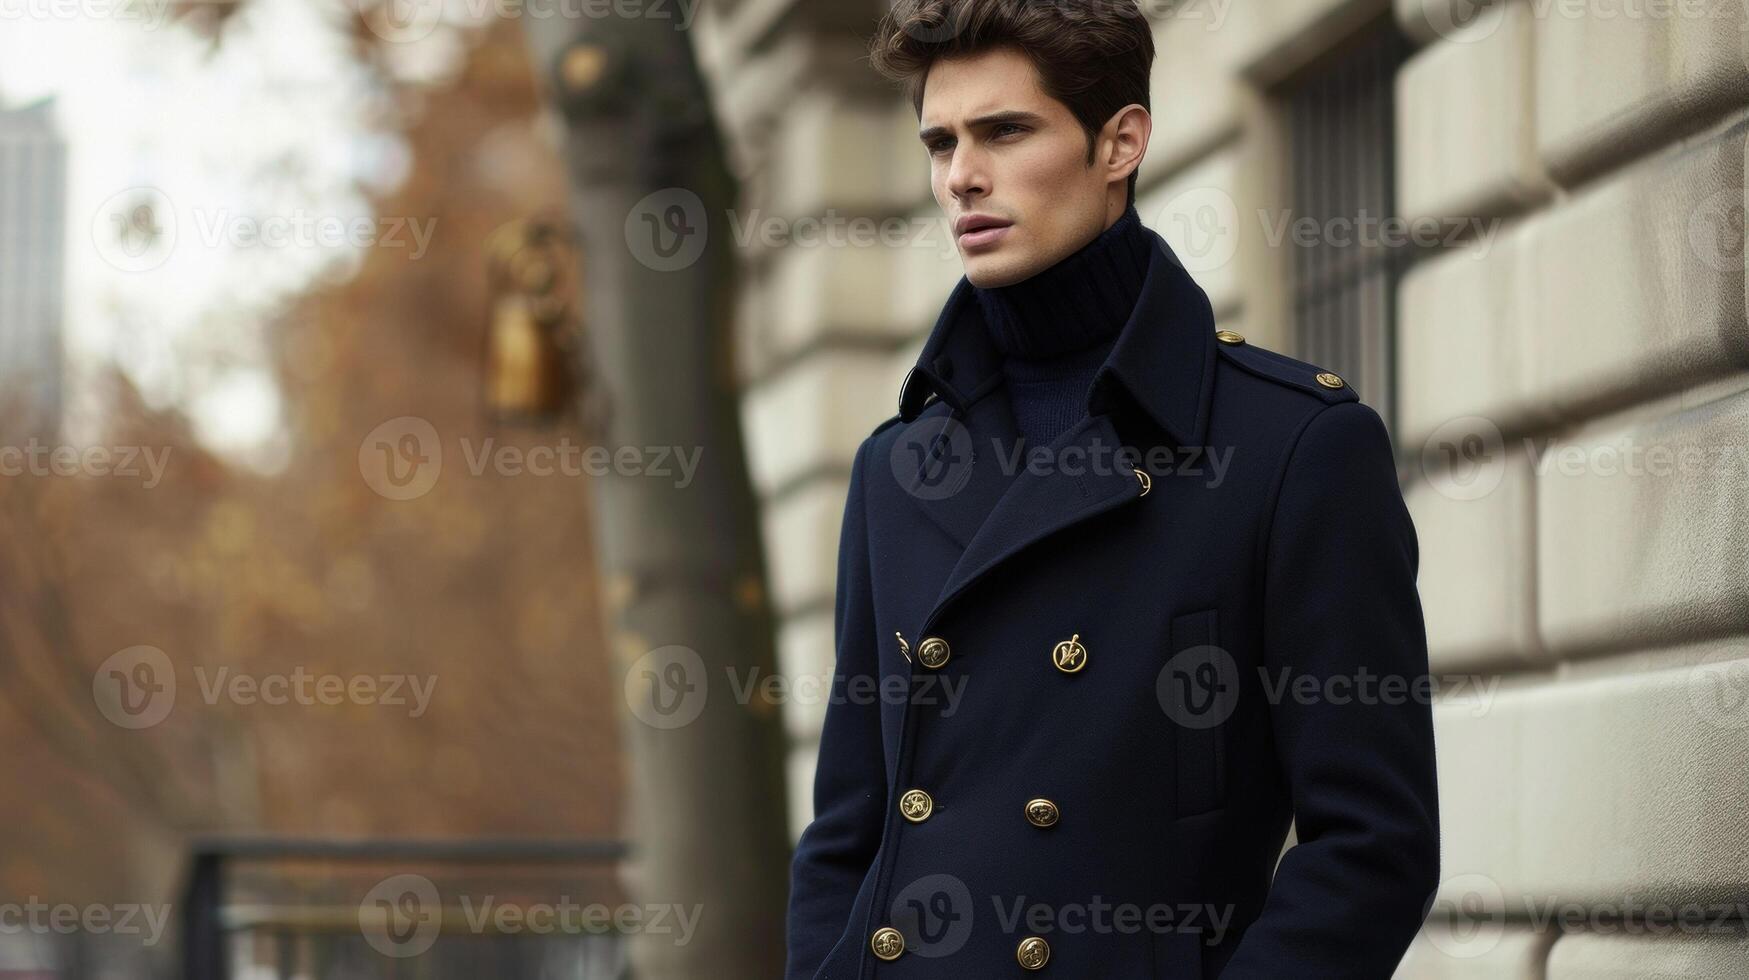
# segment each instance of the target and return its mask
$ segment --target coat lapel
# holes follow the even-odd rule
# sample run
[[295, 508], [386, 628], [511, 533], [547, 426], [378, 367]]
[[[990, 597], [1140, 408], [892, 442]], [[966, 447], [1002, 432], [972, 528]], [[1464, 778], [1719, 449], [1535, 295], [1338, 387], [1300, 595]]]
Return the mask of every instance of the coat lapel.
[[[1043, 457], [1047, 464], [1036, 468], [1027, 465], [1026, 458], [1002, 459], [1003, 454], [1012, 453], [1013, 441], [993, 447], [988, 439], [979, 440], [977, 448], [984, 451], [978, 463], [1002, 472], [1002, 492], [989, 509], [949, 574], [931, 612], [930, 621], [952, 600], [1005, 561], [1038, 540], [1141, 496], [1143, 486], [1128, 464], [1116, 456], [1120, 438], [1108, 414], [1086, 417], [1052, 442]], [[1006, 403], [1006, 392], [998, 392], [995, 400]]]
[[1005, 388], [998, 386], [973, 399], [963, 413], [952, 413], [944, 403], [934, 403], [907, 431], [902, 447], [910, 479], [900, 482], [925, 514], [963, 549], [969, 546], [979, 529], [1008, 490], [1015, 476], [996, 447], [1012, 447], [1020, 437]]
[[1035, 469], [1014, 452], [1020, 438], [1000, 369], [968, 281], [962, 278], [948, 299], [918, 361], [900, 389], [900, 415], [910, 425], [893, 458], [895, 475], [916, 504], [962, 548], [928, 616], [931, 624], [949, 602], [1034, 542], [1141, 496], [1143, 484], [1116, 451], [1122, 444], [1112, 412], [1134, 409], [1151, 419], [1175, 445], [1200, 446], [1206, 431], [1215, 356], [1212, 313], [1207, 298], [1159, 235], [1151, 233], [1155, 246], [1141, 296], [1091, 390], [1087, 415], [1047, 446], [1044, 465]]

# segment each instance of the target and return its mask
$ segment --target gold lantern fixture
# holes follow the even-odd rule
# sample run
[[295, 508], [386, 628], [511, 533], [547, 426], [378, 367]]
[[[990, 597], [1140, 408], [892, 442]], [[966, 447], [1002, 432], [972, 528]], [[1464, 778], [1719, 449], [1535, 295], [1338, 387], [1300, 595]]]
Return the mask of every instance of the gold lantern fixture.
[[497, 421], [526, 424], [548, 424], [564, 414], [574, 390], [576, 336], [575, 321], [575, 248], [569, 227], [554, 216], [539, 216], [509, 222], [495, 230], [487, 239], [486, 252], [492, 309], [485, 341], [483, 402], [486, 414]]

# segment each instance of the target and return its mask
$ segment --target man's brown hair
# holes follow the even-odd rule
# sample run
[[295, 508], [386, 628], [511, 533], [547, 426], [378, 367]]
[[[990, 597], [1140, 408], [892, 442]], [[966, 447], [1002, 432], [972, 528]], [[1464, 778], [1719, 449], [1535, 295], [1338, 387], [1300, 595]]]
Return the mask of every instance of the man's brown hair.
[[[1096, 135], [1118, 110], [1133, 103], [1149, 108], [1149, 78], [1155, 51], [1151, 29], [1136, 0], [898, 0], [882, 18], [870, 45], [870, 63], [885, 77], [902, 83], [920, 116], [927, 72], [937, 59], [978, 53], [1002, 45], [1011, 45], [1027, 56], [1038, 71], [1043, 92], [1065, 105], [1086, 130], [1088, 144], [1087, 163], [1093, 163]], [[1134, 202], [1137, 172], [1128, 177], [1128, 201]]]

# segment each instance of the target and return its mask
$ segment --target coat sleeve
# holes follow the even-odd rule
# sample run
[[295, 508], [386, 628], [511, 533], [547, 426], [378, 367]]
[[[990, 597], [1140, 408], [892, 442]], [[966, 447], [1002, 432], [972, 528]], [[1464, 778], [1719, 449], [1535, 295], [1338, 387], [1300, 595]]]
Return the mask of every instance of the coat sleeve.
[[881, 840], [887, 793], [878, 700], [874, 695], [879, 679], [865, 508], [864, 460], [871, 440], [863, 441], [853, 464], [839, 540], [835, 605], [835, 668], [830, 685], [813, 786], [813, 818], [799, 839], [790, 870], [785, 980], [811, 980], [846, 929], [853, 901]]
[[[1390, 977], [1427, 914], [1438, 883], [1440, 855], [1435, 759], [1425, 628], [1417, 589], [1418, 539], [1397, 483], [1389, 436], [1377, 413], [1362, 402], [1328, 404], [1308, 422], [1289, 457], [1277, 496], [1265, 557], [1264, 658], [1272, 689], [1283, 692], [1268, 705], [1278, 760], [1289, 785], [1298, 841], [1282, 855], [1263, 911], [1242, 937], [1222, 976], [1226, 980], [1288, 976], [1380, 980]], [[1289, 680], [1314, 677], [1316, 697], [1302, 696], [1292, 684], [1278, 687], [1285, 670]]]

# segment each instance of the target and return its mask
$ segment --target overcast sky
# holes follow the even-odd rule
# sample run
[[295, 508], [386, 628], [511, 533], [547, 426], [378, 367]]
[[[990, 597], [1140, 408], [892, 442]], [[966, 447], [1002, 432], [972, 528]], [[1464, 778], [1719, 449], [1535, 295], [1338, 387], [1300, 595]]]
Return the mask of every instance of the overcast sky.
[[[101, 441], [103, 408], [79, 378], [94, 366], [113, 361], [133, 378], [152, 405], [185, 409], [204, 443], [240, 462], [271, 473], [284, 461], [279, 394], [265, 360], [262, 330], [268, 319], [300, 293], [353, 275], [379, 222], [369, 198], [395, 189], [410, 167], [401, 119], [377, 69], [362, 62], [347, 37], [348, 12], [338, 0], [251, 0], [227, 29], [221, 45], [145, 6], [112, 10], [108, 0], [0, 0], [0, 104], [13, 107], [50, 96], [69, 149], [65, 325], [70, 371], [68, 433], [73, 442]], [[437, 81], [460, 67], [464, 35], [449, 22], [384, 46], [390, 72], [400, 81]]]

